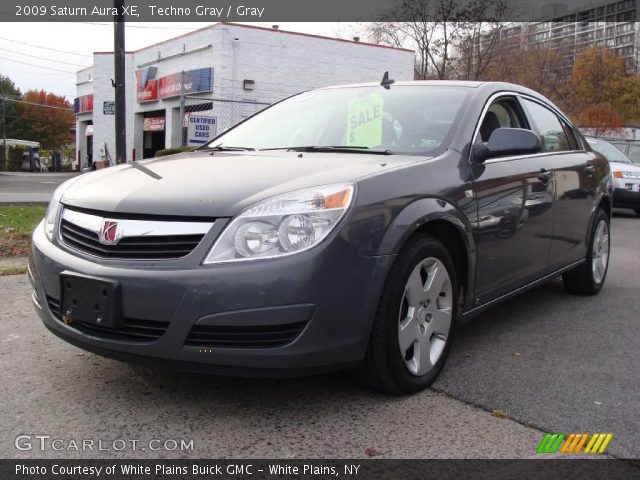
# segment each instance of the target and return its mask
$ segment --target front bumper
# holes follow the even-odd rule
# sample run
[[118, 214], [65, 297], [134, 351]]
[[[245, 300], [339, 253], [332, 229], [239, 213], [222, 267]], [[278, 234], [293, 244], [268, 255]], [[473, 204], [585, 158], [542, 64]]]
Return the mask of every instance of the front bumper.
[[613, 198], [613, 203], [614, 207], [625, 208], [640, 209], [640, 191], [631, 191], [627, 189], [623, 188], [615, 188]]
[[[380, 292], [394, 256], [365, 257], [340, 236], [299, 254], [276, 259], [183, 268], [116, 266], [78, 256], [50, 242], [40, 225], [34, 233], [30, 262], [30, 276], [33, 286], [34, 305], [45, 326], [59, 337], [81, 348], [106, 356], [136, 363], [217, 374], [260, 376], [300, 375], [348, 367], [359, 363], [364, 357]], [[64, 323], [56, 308], [61, 296], [60, 274], [65, 271], [115, 280], [121, 284], [122, 316], [142, 325], [164, 325], [157, 339], [144, 339], [128, 336], [105, 334]], [[274, 326], [291, 324], [300, 330], [289, 343], [272, 347], [251, 346], [229, 347], [201, 344], [193, 332], [199, 328], [221, 331], [263, 331]]]

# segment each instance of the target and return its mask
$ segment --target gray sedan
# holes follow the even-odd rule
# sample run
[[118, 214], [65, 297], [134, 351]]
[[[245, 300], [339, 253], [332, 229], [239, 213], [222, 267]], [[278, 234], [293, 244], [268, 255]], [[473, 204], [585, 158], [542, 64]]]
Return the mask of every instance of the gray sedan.
[[611, 181], [608, 164], [550, 101], [530, 90], [512, 84], [467, 82], [387, 82], [327, 88], [295, 95], [252, 117], [198, 149], [173, 156], [127, 164], [76, 177], [57, 189], [45, 218], [34, 234], [29, 268], [36, 311], [52, 333], [84, 349], [133, 362], [226, 375], [298, 375], [349, 368], [368, 386], [396, 393], [414, 392], [427, 387], [441, 371], [458, 325], [492, 305], [562, 274], [568, 292], [593, 296], [604, 286], [608, 266]]

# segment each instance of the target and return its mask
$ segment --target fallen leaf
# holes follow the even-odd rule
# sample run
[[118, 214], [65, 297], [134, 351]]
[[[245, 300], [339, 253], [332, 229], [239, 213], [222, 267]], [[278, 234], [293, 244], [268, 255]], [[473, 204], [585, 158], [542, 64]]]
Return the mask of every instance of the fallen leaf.
[[520, 356], [522, 355], [518, 352], [515, 352], [511, 355], [516, 356]]
[[500, 409], [496, 409], [491, 412], [491, 415], [500, 418], [504, 418], [508, 417], [508, 413], [505, 411]]
[[365, 447], [364, 453], [369, 457], [373, 457], [382, 455], [382, 453], [373, 448], [371, 448], [367, 447], [366, 449]]

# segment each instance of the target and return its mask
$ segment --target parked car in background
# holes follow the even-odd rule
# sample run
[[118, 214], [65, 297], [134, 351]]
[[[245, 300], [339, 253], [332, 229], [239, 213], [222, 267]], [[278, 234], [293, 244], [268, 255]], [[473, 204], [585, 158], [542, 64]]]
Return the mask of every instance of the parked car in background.
[[73, 178], [55, 191], [44, 221], [35, 229], [29, 266], [33, 303], [43, 322], [54, 334], [84, 349], [128, 361], [229, 375], [300, 375], [350, 367], [366, 385], [394, 393], [415, 392], [428, 386], [443, 368], [457, 326], [495, 304], [560, 275], [569, 293], [595, 295], [603, 287], [608, 269], [611, 177], [606, 159], [592, 150], [558, 107], [532, 90], [508, 83], [435, 81], [394, 83], [385, 78], [382, 83], [325, 88], [296, 95], [263, 110], [194, 151], [116, 166]]
[[634, 163], [618, 148], [610, 142], [599, 138], [591, 137], [587, 137], [587, 140], [593, 149], [607, 158], [609, 162], [614, 185], [613, 204], [615, 208], [626, 208], [633, 209], [636, 214], [640, 216], [640, 165]]
[[609, 140], [610, 143], [615, 146], [623, 152], [629, 159], [635, 163], [640, 164], [640, 142], [625, 141], [619, 140]]

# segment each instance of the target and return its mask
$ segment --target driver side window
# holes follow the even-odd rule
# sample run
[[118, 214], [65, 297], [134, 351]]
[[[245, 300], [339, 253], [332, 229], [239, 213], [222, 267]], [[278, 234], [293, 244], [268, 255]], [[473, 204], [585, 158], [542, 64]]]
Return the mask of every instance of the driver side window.
[[514, 98], [502, 98], [495, 101], [488, 109], [484, 117], [479, 131], [482, 142], [487, 142], [495, 129], [502, 128], [526, 128], [522, 115]]

